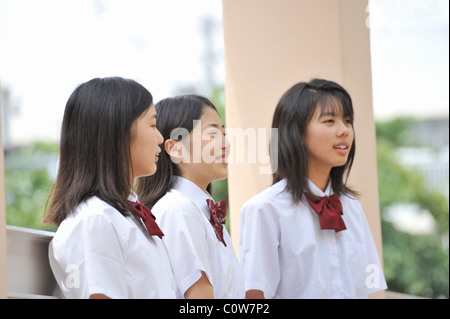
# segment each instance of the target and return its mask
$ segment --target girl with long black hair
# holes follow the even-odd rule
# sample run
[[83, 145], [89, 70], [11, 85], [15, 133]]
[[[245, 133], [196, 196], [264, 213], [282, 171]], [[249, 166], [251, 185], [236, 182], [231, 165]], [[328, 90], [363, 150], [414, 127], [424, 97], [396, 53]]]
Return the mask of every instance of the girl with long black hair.
[[135, 81], [117, 77], [93, 79], [77, 87], [67, 102], [62, 125], [60, 143], [60, 161], [57, 179], [50, 196], [45, 221], [59, 226], [49, 248], [49, 258], [51, 267], [64, 298], [175, 298], [173, 278], [169, 261], [161, 239], [164, 235], [156, 223], [153, 215], [138, 199], [132, 189], [134, 181], [138, 177], [154, 174], [157, 169], [156, 164], [163, 139], [156, 126], [156, 113], [151, 93]]

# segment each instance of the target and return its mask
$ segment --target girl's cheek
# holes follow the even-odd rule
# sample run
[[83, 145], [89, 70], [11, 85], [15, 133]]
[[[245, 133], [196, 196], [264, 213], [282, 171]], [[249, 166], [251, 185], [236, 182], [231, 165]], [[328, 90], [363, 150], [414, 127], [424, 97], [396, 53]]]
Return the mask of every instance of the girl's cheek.
[[203, 143], [202, 148], [202, 161], [206, 163], [210, 163], [218, 161], [220, 161], [222, 154], [222, 144], [220, 140], [221, 139], [211, 139], [213, 140], [206, 141]]

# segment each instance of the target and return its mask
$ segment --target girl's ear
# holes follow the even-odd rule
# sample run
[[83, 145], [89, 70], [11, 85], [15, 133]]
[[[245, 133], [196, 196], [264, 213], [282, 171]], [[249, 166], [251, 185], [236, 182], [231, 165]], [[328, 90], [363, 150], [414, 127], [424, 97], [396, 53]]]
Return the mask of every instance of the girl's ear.
[[172, 139], [167, 139], [164, 143], [164, 148], [165, 152], [169, 155], [174, 163], [180, 163], [182, 159], [183, 154], [181, 141], [177, 141]]

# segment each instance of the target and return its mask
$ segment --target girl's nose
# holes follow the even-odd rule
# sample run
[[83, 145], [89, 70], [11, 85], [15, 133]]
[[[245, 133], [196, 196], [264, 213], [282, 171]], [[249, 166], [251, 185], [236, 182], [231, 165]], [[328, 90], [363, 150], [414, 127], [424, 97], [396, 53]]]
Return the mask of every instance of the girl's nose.
[[337, 135], [340, 136], [348, 136], [352, 130], [353, 129], [351, 124], [348, 123], [344, 120], [340, 121], [338, 123]]
[[163, 144], [164, 140], [164, 139], [162, 135], [158, 129], [157, 128], [158, 136], [158, 145]]
[[230, 147], [230, 143], [227, 137], [225, 136], [227, 135], [223, 135], [223, 148], [228, 150]]

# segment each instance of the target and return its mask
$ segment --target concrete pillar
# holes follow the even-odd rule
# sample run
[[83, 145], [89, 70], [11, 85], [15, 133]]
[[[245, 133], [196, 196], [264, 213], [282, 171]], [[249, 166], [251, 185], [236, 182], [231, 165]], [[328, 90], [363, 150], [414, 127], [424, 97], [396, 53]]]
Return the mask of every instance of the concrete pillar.
[[[368, 0], [223, 0], [223, 20], [225, 48], [226, 82], [225, 88], [226, 120], [227, 128], [270, 128], [274, 109], [281, 95], [295, 83], [309, 80], [316, 77], [336, 81], [348, 90], [354, 102], [357, 152], [349, 183], [362, 194], [360, 200], [363, 206], [382, 260], [382, 249], [377, 174], [375, 128], [372, 106], [372, 90], [369, 30], [366, 25]], [[236, 251], [238, 246], [240, 209], [245, 201], [271, 184], [271, 175], [261, 175], [257, 164], [245, 163], [230, 163], [228, 183], [229, 187], [231, 234]]]

